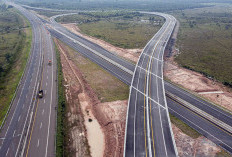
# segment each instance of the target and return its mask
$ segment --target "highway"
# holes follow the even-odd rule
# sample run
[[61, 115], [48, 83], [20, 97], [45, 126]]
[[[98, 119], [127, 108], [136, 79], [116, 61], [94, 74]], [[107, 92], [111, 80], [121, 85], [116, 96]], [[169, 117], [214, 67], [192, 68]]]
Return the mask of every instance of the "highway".
[[166, 21], [162, 27], [148, 43], [141, 54], [138, 62], [136, 65], [130, 88], [130, 96], [129, 98], [127, 120], [125, 138], [124, 152], [124, 156], [163, 156], [161, 157], [170, 156], [177, 156], [177, 151], [172, 131], [164, 89], [163, 82], [163, 56], [166, 45], [174, 29], [176, 21], [175, 18], [165, 14], [153, 13], [160, 16], [165, 17]]
[[[103, 52], [107, 52], [109, 56], [107, 61], [103, 59], [100, 61], [98, 60], [99, 56], [95, 58], [89, 58], [93, 61], [98, 64], [103, 68], [110, 72], [112, 74], [120, 79], [124, 82], [129, 85], [132, 79], [131, 73], [135, 70], [135, 66], [127, 61], [105, 50], [99, 46], [70, 32], [63, 27], [59, 25], [52, 23], [52, 26], [56, 25], [56, 27], [61, 27], [59, 31], [52, 29], [50, 30], [52, 35], [56, 37], [70, 46], [85, 56], [88, 57], [90, 53], [95, 54], [91, 50], [98, 50], [99, 53]], [[169, 110], [169, 112], [183, 121], [193, 128], [199, 131], [200, 133], [214, 142], [218, 145], [230, 152], [232, 152], [231, 134], [220, 128], [214, 124], [198, 115], [192, 111], [182, 105], [168, 97], [167, 98], [167, 103]], [[193, 105], [215, 117], [227, 124], [231, 126], [232, 118], [232, 114], [206, 101], [201, 99], [186, 91], [168, 82], [164, 81], [165, 90], [171, 93], [176, 95], [181, 98]], [[110, 62], [112, 60], [123, 66], [132, 72], [126, 73], [123, 69], [117, 70], [117, 67], [114, 71], [111, 67], [113, 65], [105, 66], [104, 62]], [[91, 44], [91, 48], [90, 50], [88, 45], [88, 49], [82, 47], [80, 50], [81, 44], [73, 42], [78, 41], [85, 45]], [[191, 115], [191, 118], [188, 118], [188, 115]], [[126, 64], [122, 62], [128, 62]]]
[[[55, 121], [56, 89], [56, 68], [52, 45], [50, 36], [45, 29], [41, 21], [31, 13], [21, 9], [32, 24], [34, 34], [33, 39], [34, 40], [30, 58], [15, 99], [0, 135], [0, 155], [5, 154], [5, 156], [14, 156], [23, 154], [23, 156], [54, 156], [55, 142], [54, 138], [55, 134]], [[135, 66], [127, 61], [105, 50], [99, 46], [70, 32], [56, 24], [51, 24], [51, 27], [48, 27], [52, 35], [60, 39], [91, 60], [98, 64], [103, 68], [129, 85], [131, 84]], [[169, 112], [182, 120], [208, 138], [228, 151], [232, 153], [232, 139], [231, 134], [213, 124], [167, 96], [167, 101]], [[230, 114], [215, 106], [194, 96], [187, 92], [165, 81], [165, 89], [184, 99], [192, 104], [197, 106], [202, 109], [220, 119], [231, 126], [231, 114]], [[151, 68], [155, 61], [148, 63], [147, 69], [139, 67], [139, 70], [144, 72], [139, 75], [146, 75], [143, 80], [145, 85], [149, 81], [153, 82], [152, 74], [154, 74], [160, 77], [162, 70], [153, 72]], [[35, 98], [39, 88], [46, 90], [45, 98], [40, 100]], [[142, 95], [148, 91], [150, 97], [152, 96], [154, 91], [150, 93], [152, 89], [146, 86], [145, 90], [143, 89]], [[153, 143], [147, 153], [161, 153], [153, 150]], [[52, 59], [53, 63], [51, 67], [46, 65], [48, 59]], [[158, 56], [154, 56], [147, 59], [146, 55], [142, 59], [151, 61]], [[142, 108], [143, 112], [143, 117], [149, 118], [150, 116], [147, 117], [148, 112]], [[144, 103], [145, 107], [149, 105], [149, 101]], [[151, 130], [151, 125], [146, 124]], [[153, 124], [150, 119], [148, 123]], [[153, 142], [152, 137], [148, 139]], [[141, 150], [146, 154], [145, 150], [139, 149]], [[157, 59], [156, 65], [159, 64]], [[153, 101], [149, 98], [150, 102], [154, 102]], [[153, 112], [153, 108], [149, 111]], [[167, 124], [168, 128], [171, 124]], [[163, 109], [160, 105], [158, 107]], [[35, 76], [37, 72], [37, 77]], [[146, 76], [146, 81], [144, 80]]]
[[[9, 3], [19, 10], [25, 17], [27, 17], [31, 24], [33, 32], [33, 37], [31, 53], [26, 68], [10, 110], [0, 133], [0, 151], [1, 157], [10, 156], [55, 156], [55, 132], [56, 116], [55, 107], [57, 103], [57, 99], [56, 70], [56, 60], [51, 37], [40, 19], [23, 8], [12, 3]], [[38, 99], [37, 94], [40, 89], [43, 89], [44, 93], [44, 97], [42, 99]], [[47, 66], [48, 60], [52, 60], [53, 64], [51, 66]]]

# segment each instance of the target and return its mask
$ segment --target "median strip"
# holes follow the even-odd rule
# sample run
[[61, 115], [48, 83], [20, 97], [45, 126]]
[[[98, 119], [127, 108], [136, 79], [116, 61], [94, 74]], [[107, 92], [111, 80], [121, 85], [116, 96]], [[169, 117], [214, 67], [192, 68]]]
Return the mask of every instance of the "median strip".
[[194, 112], [198, 114], [209, 121], [215, 124], [221, 128], [225, 130], [231, 134], [232, 134], [232, 127], [218, 119], [214, 117], [200, 109], [196, 107], [182, 99], [171, 93], [166, 91], [166, 96], [174, 100], [184, 106], [188, 108]]

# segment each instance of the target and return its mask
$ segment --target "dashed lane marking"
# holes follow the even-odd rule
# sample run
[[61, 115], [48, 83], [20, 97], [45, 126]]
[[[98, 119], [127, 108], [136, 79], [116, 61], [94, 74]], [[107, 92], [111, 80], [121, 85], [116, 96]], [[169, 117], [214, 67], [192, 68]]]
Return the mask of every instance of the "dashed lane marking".
[[38, 138], [37, 147], [39, 147], [40, 141]]

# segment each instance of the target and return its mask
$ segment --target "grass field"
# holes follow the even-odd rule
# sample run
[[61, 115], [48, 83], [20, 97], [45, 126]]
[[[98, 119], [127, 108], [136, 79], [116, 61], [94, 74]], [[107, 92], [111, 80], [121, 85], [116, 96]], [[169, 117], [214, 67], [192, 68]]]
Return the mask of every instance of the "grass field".
[[109, 102], [119, 100], [124, 100], [128, 99], [129, 95], [129, 87], [125, 84], [113, 76], [96, 64], [92, 62], [88, 59], [84, 57], [80, 54], [74, 50], [66, 46], [68, 48], [68, 52], [69, 56], [74, 62], [82, 73], [83, 76], [86, 81], [94, 91], [97, 95], [100, 101], [103, 102]]
[[29, 55], [31, 44], [32, 36], [32, 32], [29, 23], [23, 16], [13, 9], [9, 9], [2, 11], [1, 9], [0, 14], [0, 126], [3, 119], [6, 114], [15, 91], [22, 75]]
[[217, 80], [228, 86], [232, 87], [232, 50], [232, 11], [232, 4], [213, 4], [216, 6], [197, 9], [194, 9], [175, 12], [173, 13], [175, 17], [179, 20], [181, 25], [179, 34], [178, 39], [177, 46], [180, 50], [180, 54], [176, 57], [176, 61], [184, 67], [188, 68], [201, 73], [209, 77]]
[[78, 26], [82, 32], [88, 35], [101, 39], [110, 43], [118, 47], [125, 48], [143, 48], [146, 44], [152, 37], [160, 28], [164, 22], [162, 18], [154, 16], [149, 16], [134, 12], [98, 12], [94, 13], [87, 13], [79, 15], [74, 15], [57, 18], [59, 22], [72, 23], [78, 23]]

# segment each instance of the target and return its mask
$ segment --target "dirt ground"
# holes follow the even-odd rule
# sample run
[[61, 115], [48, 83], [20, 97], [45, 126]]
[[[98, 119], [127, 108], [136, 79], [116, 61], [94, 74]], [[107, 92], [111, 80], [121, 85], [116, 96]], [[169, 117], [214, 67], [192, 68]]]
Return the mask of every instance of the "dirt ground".
[[71, 156], [94, 156], [99, 157], [103, 156], [104, 148], [104, 135], [100, 126], [98, 122], [95, 118], [92, 113], [92, 108], [93, 104], [98, 103], [98, 101], [89, 87], [82, 77], [81, 73], [76, 67], [74, 63], [68, 59], [67, 52], [64, 46], [59, 41], [55, 40], [56, 44], [57, 44], [60, 51], [61, 61], [63, 74], [65, 82], [65, 90], [66, 98], [68, 106], [67, 105], [68, 114], [67, 112], [68, 126], [68, 134], [69, 138], [67, 143], [68, 149]]
[[[231, 111], [232, 111], [232, 90], [218, 82], [210, 79], [206, 77], [199, 73], [180, 67], [174, 60], [175, 55], [179, 55], [179, 50], [174, 45], [176, 44], [173, 44], [172, 49], [171, 56], [165, 58], [164, 69], [164, 77], [171, 81], [172, 82], [182, 86], [187, 89], [202, 97]], [[172, 37], [173, 40], [176, 40], [179, 28], [179, 21], [175, 30]], [[167, 53], [167, 50], [165, 53], [167, 57]]]
[[[104, 157], [113, 156], [118, 157], [123, 156], [123, 152], [124, 132], [125, 128], [126, 116], [127, 100], [123, 101], [108, 102], [104, 103], [100, 103], [96, 95], [86, 81], [82, 75], [82, 72], [77, 69], [76, 64], [69, 59], [69, 55], [66, 47], [60, 42], [56, 40], [56, 42], [61, 53], [61, 60], [63, 72], [65, 80], [66, 93], [66, 97], [68, 104], [68, 109], [69, 111], [67, 115], [70, 126], [69, 133], [70, 135], [69, 140], [70, 142], [66, 145], [69, 145], [69, 152], [74, 156], [88, 156], [99, 157], [106, 156]], [[88, 146], [90, 150], [90, 154], [88, 154]]]
[[[122, 156], [124, 138], [123, 140], [126, 115], [127, 101], [116, 101], [118, 102], [101, 103], [94, 105], [94, 111], [93, 113], [97, 119], [104, 131], [104, 134], [106, 138], [105, 143], [105, 151], [104, 156]], [[199, 74], [189, 70], [180, 67], [174, 62], [172, 57], [166, 60], [165, 69], [164, 73], [166, 77], [172, 81], [181, 85], [188, 89], [197, 92], [210, 90], [209, 91], [215, 90], [224, 91], [224, 93], [217, 96], [216, 95], [217, 99], [210, 99], [216, 103], [215, 100], [221, 100], [220, 97], [223, 97], [222, 105], [230, 109], [231, 109], [231, 104], [228, 102], [232, 102], [230, 94], [225, 87], [206, 78]], [[180, 156], [214, 156], [218, 152], [220, 152], [220, 148], [210, 141], [203, 137], [201, 137], [194, 139], [186, 135], [173, 125], [172, 126], [178, 151]], [[134, 62], [136, 62], [142, 50], [127, 50], [115, 47], [110, 44], [96, 38], [81, 34], [79, 28], [74, 24], [62, 24], [71, 31], [90, 40], [95, 43], [100, 45], [106, 49], [113, 52]], [[204, 94], [209, 99], [209, 95], [213, 98], [215, 97], [215, 94]], [[174, 34], [174, 38], [177, 36], [178, 26]], [[97, 116], [102, 115], [99, 117]]]

